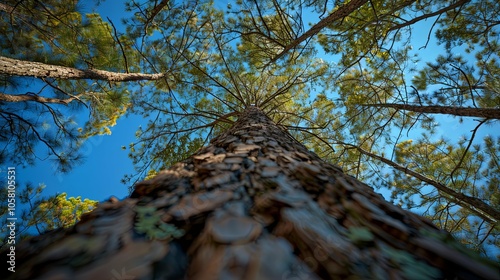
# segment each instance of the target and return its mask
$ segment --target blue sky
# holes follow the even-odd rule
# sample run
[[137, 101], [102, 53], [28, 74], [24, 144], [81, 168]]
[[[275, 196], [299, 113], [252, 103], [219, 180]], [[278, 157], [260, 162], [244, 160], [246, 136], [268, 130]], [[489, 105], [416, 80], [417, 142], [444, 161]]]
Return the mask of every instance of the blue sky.
[[126, 146], [131, 142], [135, 141], [135, 130], [141, 123], [142, 119], [138, 117], [129, 117], [120, 119], [115, 127], [112, 128], [112, 135], [97, 136], [89, 139], [81, 151], [86, 159], [83, 164], [75, 167], [71, 172], [64, 174], [56, 172], [53, 164], [48, 160], [42, 162], [38, 162], [36, 166], [17, 170], [18, 180], [23, 182], [28, 180], [35, 184], [42, 183], [46, 185], [44, 192], [45, 195], [66, 192], [68, 197], [75, 196], [80, 196], [91, 199], [101, 201], [106, 199], [113, 195], [119, 198], [122, 198], [128, 195], [128, 187], [120, 182], [124, 174], [133, 172], [133, 168], [131, 160], [127, 157], [127, 152], [121, 149], [122, 145]]
[[[50, 160], [38, 161], [35, 166], [27, 168], [17, 168], [17, 176], [19, 183], [30, 181], [35, 185], [42, 183], [46, 185], [43, 195], [50, 195], [65, 192], [71, 197], [80, 197], [101, 201], [105, 200], [112, 196], [123, 198], [128, 195], [128, 187], [120, 182], [124, 175], [134, 171], [131, 160], [127, 157], [128, 151], [122, 150], [120, 146], [126, 146], [130, 143], [135, 141], [135, 132], [139, 125], [143, 124], [142, 118], [137, 116], [119, 118], [116, 126], [111, 128], [113, 134], [93, 137], [89, 139], [81, 151], [85, 158], [84, 164], [75, 167], [69, 174], [57, 173]], [[123, 1], [109, 0], [103, 2], [97, 9], [104, 21], [108, 16], [117, 27], [121, 25], [120, 19], [125, 15]], [[84, 4], [82, 8], [83, 12], [92, 12], [92, 6]], [[87, 111], [83, 111], [79, 117], [85, 119]]]

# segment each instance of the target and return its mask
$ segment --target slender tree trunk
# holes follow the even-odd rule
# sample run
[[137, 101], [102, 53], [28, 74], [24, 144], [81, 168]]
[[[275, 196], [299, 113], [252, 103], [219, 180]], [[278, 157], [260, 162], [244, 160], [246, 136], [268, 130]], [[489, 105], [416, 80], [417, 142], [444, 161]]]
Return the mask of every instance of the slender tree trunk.
[[[185, 161], [163, 171], [151, 180], [137, 184], [130, 198], [119, 201], [115, 199], [102, 203], [72, 228], [40, 236], [16, 246], [16, 273], [10, 273], [14, 278], [55, 277], [59, 279], [286, 279], [406, 279], [434, 279], [438, 278], [491, 279], [498, 277], [498, 270], [470, 256], [470, 252], [457, 245], [450, 235], [434, 226], [427, 220], [388, 203], [370, 187], [345, 174], [338, 168], [321, 160], [264, 115], [258, 108], [250, 107], [242, 113], [232, 128], [212, 140], [210, 145], [202, 149]], [[184, 231], [179, 237], [173, 226]], [[8, 252], [2, 252], [1, 257], [6, 258]], [[170, 240], [169, 235], [177, 237]]]
[[362, 106], [373, 107], [380, 107], [391, 108], [421, 113], [440, 114], [445, 114], [458, 116], [475, 117], [490, 119], [500, 119], [500, 108], [483, 108], [461, 107], [448, 106], [430, 105], [426, 106], [418, 105], [401, 104], [391, 103], [382, 103], [380, 104], [362, 104]]
[[85, 69], [83, 70], [69, 67], [46, 64], [38, 62], [26, 61], [9, 58], [0, 56], [0, 74], [15, 76], [25, 76], [51, 78], [66, 79], [86, 79], [103, 80], [113, 82], [120, 82], [144, 80], [157, 80], [166, 76], [163, 73], [159, 74], [127, 73], [122, 73], [93, 69]]

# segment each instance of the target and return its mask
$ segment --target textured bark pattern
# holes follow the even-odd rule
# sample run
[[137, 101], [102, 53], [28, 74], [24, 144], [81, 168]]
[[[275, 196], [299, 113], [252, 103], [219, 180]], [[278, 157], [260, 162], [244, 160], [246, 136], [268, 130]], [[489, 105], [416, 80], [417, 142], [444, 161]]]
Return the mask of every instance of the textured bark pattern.
[[[428, 221], [388, 203], [370, 187], [342, 173], [340, 169], [323, 161], [274, 124], [256, 108], [251, 107], [244, 112], [234, 126], [187, 160], [163, 171], [153, 179], [137, 184], [131, 197], [121, 201], [114, 200], [100, 204], [96, 210], [84, 216], [82, 220], [71, 229], [58, 231], [35, 238], [18, 247], [15, 277], [29, 279], [53, 277], [59, 279], [317, 279], [417, 279], [436, 278], [493, 279], [498, 277], [498, 271], [473, 258], [464, 250], [458, 249], [446, 233], [437, 229]], [[161, 221], [183, 229], [185, 233], [181, 238], [170, 240], [148, 240], [138, 229], [138, 214], [140, 207], [153, 209]]]
[[90, 69], [82, 70], [74, 68], [56, 65], [45, 64], [43, 63], [19, 60], [0, 56], [0, 74], [20, 76], [42, 77], [46, 77], [62, 79], [89, 79], [102, 80], [116, 82], [147, 80], [157, 80], [165, 76], [163, 74], [124, 73], [112, 72], [95, 69]]

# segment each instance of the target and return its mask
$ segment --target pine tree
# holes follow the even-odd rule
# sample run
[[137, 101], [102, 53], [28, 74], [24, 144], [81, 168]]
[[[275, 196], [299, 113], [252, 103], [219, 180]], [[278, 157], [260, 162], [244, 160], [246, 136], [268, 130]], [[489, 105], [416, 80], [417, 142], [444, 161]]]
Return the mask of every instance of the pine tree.
[[[340, 168], [325, 162], [298, 142], [282, 127], [275, 124], [258, 107], [250, 106], [238, 114], [238, 119], [230, 129], [226, 130], [189, 158], [161, 172], [155, 178], [137, 184], [131, 196], [121, 201], [114, 199], [100, 204], [97, 209], [85, 215], [74, 227], [39, 236], [16, 246], [16, 272], [9, 275], [14, 279], [55, 278], [62, 279], [133, 279], [286, 279], [290, 278], [361, 279], [490, 279], [499, 278], [498, 269], [459, 244], [446, 232], [439, 229], [427, 220], [388, 203], [369, 186], [343, 173]], [[2, 262], [6, 262], [7, 252], [1, 252]]]
[[[38, 237], [20, 247], [24, 277], [36, 275], [89, 278], [122, 278], [146, 274], [150, 266], [154, 276], [205, 276], [208, 268], [218, 278], [240, 272], [255, 278], [301, 277], [344, 278], [350, 276], [379, 278], [497, 277], [449, 236], [422, 219], [385, 202], [368, 187], [346, 174], [369, 181], [372, 186], [389, 185], [410, 210], [414, 196], [421, 195], [422, 202], [431, 204], [434, 224], [477, 244], [498, 244], [498, 150], [493, 139], [486, 141], [487, 156], [472, 144], [476, 130], [487, 120], [480, 122], [469, 138], [459, 143], [443, 143], [450, 150], [426, 154], [434, 144], [423, 137], [412, 144], [401, 136], [419, 126], [432, 132], [436, 125], [431, 114], [397, 109], [383, 104], [419, 104], [425, 106], [472, 107], [498, 114], [498, 46], [496, 1], [465, 1], [429, 3], [410, 1], [353, 1], [331, 7], [326, 1], [239, 1], [225, 13], [208, 1], [162, 1], [128, 2], [126, 6], [133, 16], [125, 20], [126, 32], [121, 34], [95, 14], [81, 15], [74, 5], [52, 0], [12, 2], [0, 5], [4, 35], [2, 55], [95, 73], [97, 69], [116, 72], [170, 73], [158, 81], [135, 83], [138, 87], [92, 80], [57, 81], [42, 79], [52, 90], [48, 96], [36, 93], [0, 95], [9, 114], [0, 113], [6, 127], [20, 119], [16, 135], [27, 152], [31, 147], [22, 141], [25, 132], [35, 131], [36, 125], [13, 113], [22, 104], [73, 102], [84, 106], [77, 98], [91, 93], [90, 105], [99, 104], [83, 137], [106, 132], [125, 111], [143, 115], [149, 122], [136, 133], [137, 141], [129, 145], [130, 155], [139, 174], [134, 178], [154, 177], [158, 171], [168, 168], [150, 181], [136, 184], [132, 198], [104, 203], [74, 227]], [[437, 38], [446, 45], [447, 52], [454, 53], [453, 47], [467, 41], [467, 52], [476, 51], [475, 69], [458, 56], [437, 57], [436, 63], [429, 63], [410, 81], [417, 59], [411, 56], [412, 25], [434, 17]], [[328, 15], [304, 32], [301, 13], [306, 6]], [[313, 56], [316, 39], [326, 52], [338, 56], [331, 64]], [[305, 150], [304, 146], [315, 151], [323, 160], [344, 167], [345, 174]], [[261, 114], [243, 110], [255, 103], [275, 124]], [[434, 184], [443, 190], [422, 194], [421, 188]], [[43, 134], [28, 138], [52, 145]], [[215, 136], [211, 145], [188, 157]], [[378, 161], [396, 168], [392, 175]], [[38, 108], [26, 106], [24, 112], [38, 112]], [[26, 58], [32, 48], [42, 51]], [[273, 131], [271, 140], [261, 131]], [[416, 167], [411, 179], [406, 173]], [[20, 104], [9, 101], [15, 95]], [[73, 163], [66, 156], [60, 162]], [[290, 139], [288, 133], [305, 145]], [[488, 168], [479, 166], [488, 160]]]

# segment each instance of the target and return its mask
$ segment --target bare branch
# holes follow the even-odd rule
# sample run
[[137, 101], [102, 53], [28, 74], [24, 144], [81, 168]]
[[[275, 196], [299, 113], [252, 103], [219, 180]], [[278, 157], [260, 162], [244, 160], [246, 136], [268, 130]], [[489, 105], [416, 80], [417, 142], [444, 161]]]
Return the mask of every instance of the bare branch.
[[447, 114], [457, 116], [474, 117], [478, 117], [488, 119], [500, 119], [500, 109], [494, 108], [483, 108], [461, 107], [449, 106], [429, 105], [425, 106], [419, 105], [402, 104], [392, 103], [378, 103], [376, 104], [360, 104], [361, 106], [372, 107], [395, 108], [393, 109], [403, 110], [422, 113], [437, 114]]
[[129, 73], [129, 68], [127, 59], [124, 48], [119, 38], [117, 30], [114, 24], [110, 18], [108, 16], [107, 18], [110, 23], [112, 27], [114, 32], [114, 36], [116, 39], [116, 40], [120, 47], [124, 61], [126, 73]]

